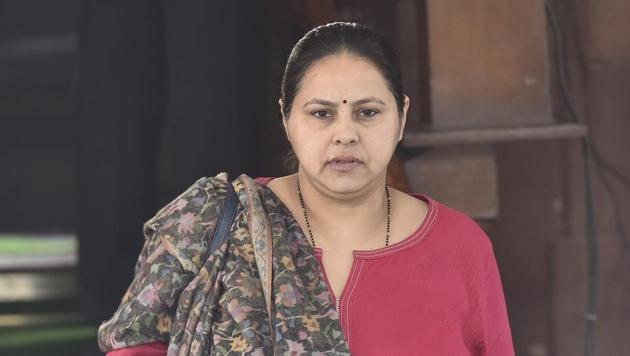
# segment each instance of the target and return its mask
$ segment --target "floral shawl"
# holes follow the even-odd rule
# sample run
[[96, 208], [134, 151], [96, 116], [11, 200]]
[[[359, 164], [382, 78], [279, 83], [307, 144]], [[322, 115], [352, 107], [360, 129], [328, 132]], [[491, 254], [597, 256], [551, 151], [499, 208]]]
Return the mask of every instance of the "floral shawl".
[[134, 278], [113, 317], [100, 325], [98, 332], [98, 343], [103, 352], [156, 341], [168, 342], [168, 356], [240, 353], [255, 355], [290, 354], [350, 354], [320, 267], [303, 232], [289, 211], [271, 190], [244, 174], [232, 182], [239, 199], [238, 211], [226, 242], [210, 256], [205, 255], [227, 195], [228, 174], [222, 171], [214, 177], [201, 178], [144, 224], [145, 243], [136, 264]]

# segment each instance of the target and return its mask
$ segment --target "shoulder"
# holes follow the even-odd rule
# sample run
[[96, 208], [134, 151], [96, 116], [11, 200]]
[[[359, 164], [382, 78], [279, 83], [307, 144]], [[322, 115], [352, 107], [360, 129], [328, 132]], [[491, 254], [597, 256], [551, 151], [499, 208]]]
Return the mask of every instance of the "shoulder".
[[207, 238], [212, 235], [218, 221], [227, 192], [228, 176], [224, 171], [212, 177], [202, 177], [195, 182], [174, 199], [161, 208], [153, 217], [146, 221], [143, 227], [145, 238], [159, 238], [165, 246], [166, 250], [177, 258], [187, 270], [196, 271], [200, 263], [200, 258], [207, 249]]
[[222, 172], [213, 177], [201, 177], [174, 199], [162, 207], [145, 225], [151, 228], [162, 228], [169, 227], [174, 221], [173, 219], [185, 214], [190, 213], [199, 212], [207, 203], [212, 203], [214, 199], [226, 192], [227, 186], [227, 174]]
[[487, 260], [492, 254], [492, 244], [490, 239], [486, 233], [472, 217], [461, 211], [424, 194], [419, 194], [427, 198], [430, 208], [435, 210], [436, 220], [431, 234], [435, 235], [431, 238], [433, 242], [448, 246], [474, 260]]
[[271, 181], [272, 180], [277, 179], [277, 177], [270, 177], [264, 176], [261, 176], [254, 178], [254, 181], [258, 183], [258, 184], [265, 185]]

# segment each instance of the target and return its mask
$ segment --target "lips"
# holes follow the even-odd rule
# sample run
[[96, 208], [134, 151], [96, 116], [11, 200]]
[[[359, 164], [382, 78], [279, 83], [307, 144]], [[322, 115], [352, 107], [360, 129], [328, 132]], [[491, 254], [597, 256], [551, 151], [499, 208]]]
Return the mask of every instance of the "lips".
[[339, 155], [341, 156], [336, 156], [329, 160], [329, 163], [361, 163], [361, 160], [353, 156], [349, 155]]
[[357, 158], [353, 156], [347, 155], [342, 155], [332, 158], [328, 163], [329, 167], [334, 171], [342, 173], [345, 172], [350, 172], [359, 166], [362, 162]]

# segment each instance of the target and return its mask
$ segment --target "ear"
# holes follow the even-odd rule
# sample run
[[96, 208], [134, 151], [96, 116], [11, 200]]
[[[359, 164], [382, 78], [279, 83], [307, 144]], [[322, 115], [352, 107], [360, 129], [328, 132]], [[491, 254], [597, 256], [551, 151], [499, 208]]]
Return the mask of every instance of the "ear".
[[400, 132], [398, 141], [400, 142], [403, 138], [404, 130], [406, 122], [407, 114], [410, 102], [410, 100], [408, 96], [404, 95], [404, 102], [403, 111], [401, 119]]
[[285, 117], [284, 112], [284, 104], [282, 99], [280, 98], [278, 101], [280, 108], [280, 112], [282, 117], [282, 121], [285, 132], [288, 141], [289, 139], [287, 123], [287, 117]]
[[284, 104], [282, 98], [279, 98], [278, 102], [281, 114], [283, 117], [284, 119]]

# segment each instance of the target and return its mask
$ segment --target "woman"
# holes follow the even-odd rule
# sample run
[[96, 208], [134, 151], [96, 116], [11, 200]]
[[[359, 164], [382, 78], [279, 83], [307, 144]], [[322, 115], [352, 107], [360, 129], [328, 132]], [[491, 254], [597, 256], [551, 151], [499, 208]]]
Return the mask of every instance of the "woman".
[[410, 99], [404, 95], [398, 57], [391, 43], [379, 33], [359, 24], [337, 22], [318, 27], [307, 33], [293, 49], [285, 69], [279, 103], [285, 131], [299, 165], [295, 175], [251, 178], [243, 174], [232, 183], [241, 202], [228, 244], [206, 259], [207, 237], [215, 228], [229, 182], [225, 173], [209, 178], [202, 178], [145, 224], [146, 242], [136, 267], [136, 276], [114, 317], [99, 328], [99, 345], [110, 355], [148, 355], [205, 353], [296, 354], [418, 355], [514, 355], [511, 334], [498, 269], [489, 239], [471, 218], [420, 193], [404, 193], [386, 185], [386, 170], [397, 144], [402, 138]]

